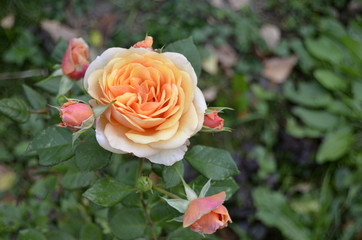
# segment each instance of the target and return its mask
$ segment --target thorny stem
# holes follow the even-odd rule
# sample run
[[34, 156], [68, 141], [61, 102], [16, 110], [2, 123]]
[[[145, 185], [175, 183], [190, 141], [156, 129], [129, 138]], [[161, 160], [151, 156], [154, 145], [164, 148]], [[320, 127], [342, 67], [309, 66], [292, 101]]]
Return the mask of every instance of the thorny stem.
[[147, 207], [147, 205], [143, 197], [143, 193], [141, 193], [140, 196], [140, 198], [143, 210], [147, 219], [148, 223], [148, 224], [150, 227], [152, 234], [153, 240], [157, 240], [157, 235], [154, 228], [154, 223], [153, 223], [148, 210]]
[[154, 185], [153, 186], [152, 188], [157, 191], [170, 197], [176, 199], [181, 199], [180, 197], [170, 192], [166, 191], [166, 190]]
[[[150, 214], [147, 208], [147, 205], [144, 199], [143, 194], [141, 191], [140, 195], [140, 199], [143, 210], [146, 217], [152, 233], [152, 236], [153, 240], [157, 240], [157, 235], [154, 228], [154, 224], [151, 219]], [[142, 176], [142, 172], [143, 168], [144, 159], [140, 159], [138, 164], [137, 171], [136, 173], [138, 178]]]

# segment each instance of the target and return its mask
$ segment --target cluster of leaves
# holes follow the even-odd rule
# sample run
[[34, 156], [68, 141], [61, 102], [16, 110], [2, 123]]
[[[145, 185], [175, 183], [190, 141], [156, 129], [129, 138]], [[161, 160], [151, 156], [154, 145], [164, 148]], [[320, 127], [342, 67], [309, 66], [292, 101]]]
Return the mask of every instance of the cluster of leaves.
[[[321, 18], [315, 28], [302, 40], [291, 40], [290, 45], [299, 58], [298, 69], [300, 74], [294, 74], [292, 79], [288, 79], [279, 89], [264, 89], [258, 85], [250, 87], [258, 100], [256, 111], [248, 118], [254, 123], [260, 122], [263, 126], [263, 134], [259, 140], [259, 145], [254, 146], [248, 157], [257, 161], [259, 165], [258, 178], [264, 179], [269, 186], [279, 190], [273, 191], [265, 187], [257, 187], [252, 190], [257, 219], [269, 226], [276, 227], [287, 239], [351, 239], [358, 235], [361, 227], [359, 213], [361, 205], [360, 189], [361, 159], [361, 97], [361, 68], [362, 26], [358, 21], [351, 21], [346, 28], [337, 21], [329, 18]], [[253, 122], [252, 118], [260, 119]], [[299, 81], [292, 81], [293, 77]]]

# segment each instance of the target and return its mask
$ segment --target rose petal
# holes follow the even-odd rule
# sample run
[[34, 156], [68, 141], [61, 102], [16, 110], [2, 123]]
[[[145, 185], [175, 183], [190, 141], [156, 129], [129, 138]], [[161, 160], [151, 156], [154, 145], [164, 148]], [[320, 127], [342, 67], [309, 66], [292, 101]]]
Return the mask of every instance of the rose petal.
[[203, 216], [198, 220], [190, 226], [190, 229], [195, 232], [199, 232], [207, 234], [211, 234], [223, 226], [223, 222], [219, 220], [219, 215], [212, 212], [209, 213]]
[[177, 148], [183, 145], [188, 138], [193, 135], [197, 126], [198, 120], [198, 118], [197, 113], [195, 108], [192, 104], [188, 112], [189, 113], [184, 114], [179, 121], [179, 128], [173, 137], [167, 140], [163, 141], [159, 141], [154, 143], [150, 143], [150, 146], [154, 148], [161, 149], [172, 149]]
[[159, 152], [158, 153], [147, 157], [151, 162], [161, 164], [168, 166], [170, 166], [174, 164], [176, 162], [182, 160], [187, 150], [187, 146], [189, 143], [187, 140], [183, 145], [177, 148], [173, 149], [163, 150]]
[[[107, 142], [109, 146], [113, 149], [119, 150], [128, 153], [132, 153], [139, 157], [146, 157], [150, 155], [153, 155], [159, 152], [159, 150], [148, 147], [150, 146], [135, 143], [129, 140], [125, 135], [128, 129], [120, 125], [117, 126], [107, 123], [106, 119], [102, 118], [101, 117], [101, 121], [97, 121], [97, 128], [102, 129], [102, 124], [104, 124], [103, 132]], [[98, 135], [97, 139], [98, 141]], [[111, 151], [114, 152], [116, 151]]]
[[217, 214], [220, 214], [222, 218], [222, 220], [221, 220], [223, 223], [223, 227], [226, 227], [227, 226], [227, 222], [230, 222], [231, 224], [232, 221], [229, 215], [228, 211], [225, 206], [222, 205], [217, 208], [211, 211]]
[[219, 207], [224, 201], [226, 197], [226, 196], [225, 192], [220, 192], [220, 193], [207, 197], [202, 198], [198, 198], [190, 202], [189, 206], [184, 216], [184, 218], [183, 227], [187, 227], [189, 226], [199, 219], [204, 215]]
[[95, 131], [96, 133], [96, 138], [101, 147], [111, 152], [119, 154], [123, 154], [128, 153], [112, 147], [111, 147], [105, 135], [104, 134], [105, 123], [103, 119], [102, 121], [101, 118], [98, 118], [96, 122], [97, 127]]
[[151, 131], [139, 132], [132, 130], [124, 134], [128, 137], [128, 138], [136, 143], [143, 144], [147, 144], [155, 142], [162, 140], [167, 140], [174, 136], [178, 129], [180, 123], [176, 123], [175, 125], [170, 128], [161, 130], [159, 131], [154, 131], [156, 130]]

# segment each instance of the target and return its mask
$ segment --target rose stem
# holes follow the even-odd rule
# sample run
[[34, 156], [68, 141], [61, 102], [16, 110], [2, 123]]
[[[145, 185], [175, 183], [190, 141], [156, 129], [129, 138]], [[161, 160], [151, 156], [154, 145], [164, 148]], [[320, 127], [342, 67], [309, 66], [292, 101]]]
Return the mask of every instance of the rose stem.
[[181, 199], [180, 197], [170, 192], [166, 191], [166, 190], [154, 185], [153, 186], [152, 188], [157, 191], [166, 195], [175, 199]]
[[153, 223], [148, 210], [147, 207], [147, 205], [143, 197], [143, 193], [141, 193], [140, 196], [140, 198], [142, 206], [143, 209], [148, 222], [148, 224], [150, 227], [152, 234], [154, 240], [157, 240], [157, 236], [154, 228], [154, 223]]

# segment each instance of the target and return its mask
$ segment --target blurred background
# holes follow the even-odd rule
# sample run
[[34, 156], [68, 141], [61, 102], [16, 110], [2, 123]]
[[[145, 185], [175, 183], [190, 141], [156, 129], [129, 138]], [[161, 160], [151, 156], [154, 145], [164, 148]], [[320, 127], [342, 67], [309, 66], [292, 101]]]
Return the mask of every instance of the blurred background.
[[[169, 43], [192, 36], [202, 59], [202, 73], [199, 82], [209, 106], [226, 106], [235, 109], [219, 115], [225, 119], [225, 126], [233, 129], [231, 133], [200, 134], [192, 139], [192, 144], [201, 144], [225, 149], [231, 153], [241, 172], [234, 178], [239, 186], [234, 188], [235, 194], [226, 204], [233, 220], [231, 227], [219, 232], [215, 239], [251, 239], [255, 240], [286, 239], [362, 239], [362, 34], [362, 1], [350, 0], [166, 0], [133, 1], [119, 0], [66, 0], [62, 1], [44, 0], [0, 0], [0, 99], [14, 97], [29, 99], [33, 93], [27, 87], [37, 90], [46, 100], [57, 85], [37, 85], [50, 74], [54, 64], [60, 64], [68, 39], [82, 36], [91, 48], [91, 59], [110, 47], [128, 47], [150, 35], [154, 38], [154, 48], [161, 48]], [[93, 218], [79, 206], [79, 199], [87, 182], [74, 186], [75, 179], [64, 179], [62, 174], [39, 166], [36, 155], [25, 150], [33, 137], [49, 123], [58, 123], [59, 119], [46, 114], [40, 118], [36, 113], [42, 113], [42, 103], [31, 103], [32, 113], [28, 122], [20, 124], [4, 116], [0, 101], [0, 239], [15, 239], [19, 230], [29, 227], [41, 229], [54, 228], [77, 237], [77, 226], [81, 226], [83, 219]], [[59, 195], [66, 194], [67, 189], [78, 189], [66, 199], [58, 199]], [[70, 239], [59, 234], [50, 239]], [[185, 177], [191, 179], [193, 172]], [[105, 223], [99, 220], [100, 226]]]

